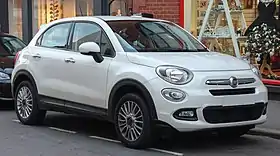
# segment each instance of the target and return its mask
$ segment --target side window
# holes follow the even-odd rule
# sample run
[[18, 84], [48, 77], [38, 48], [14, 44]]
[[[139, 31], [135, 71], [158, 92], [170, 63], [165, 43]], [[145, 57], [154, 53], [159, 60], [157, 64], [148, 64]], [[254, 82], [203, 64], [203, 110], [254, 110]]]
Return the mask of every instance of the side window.
[[103, 56], [112, 57], [114, 54], [114, 49], [110, 41], [106, 35], [105, 32], [102, 32], [101, 41], [100, 45], [101, 53]]
[[90, 23], [76, 23], [75, 25], [73, 37], [72, 44], [72, 50], [77, 52], [79, 51], [79, 47], [82, 43], [89, 42], [94, 42], [100, 45], [101, 28], [98, 26], [94, 24]]
[[43, 35], [41, 39], [41, 43], [40, 45], [44, 47], [55, 48], [59, 48], [63, 49], [67, 48], [67, 45], [68, 37], [71, 26], [72, 23], [62, 23], [64, 24], [59, 24], [52, 27], [46, 31]]
[[2, 44], [4, 49], [8, 52], [7, 54], [11, 55], [15, 55], [18, 51], [22, 50], [26, 45], [24, 42], [19, 39], [15, 37], [9, 36], [4, 36], [0, 38], [1, 44]]

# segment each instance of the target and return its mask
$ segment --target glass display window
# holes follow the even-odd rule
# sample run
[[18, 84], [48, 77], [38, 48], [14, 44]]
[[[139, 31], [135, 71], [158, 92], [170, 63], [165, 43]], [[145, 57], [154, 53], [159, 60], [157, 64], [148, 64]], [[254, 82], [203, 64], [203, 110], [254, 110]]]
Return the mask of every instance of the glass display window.
[[110, 15], [117, 16], [124, 16], [131, 15], [132, 7], [133, 0], [111, 0], [109, 1]]
[[41, 25], [45, 24], [58, 19], [70, 17], [81, 16], [92, 16], [94, 7], [93, 6], [93, 0], [33, 0], [33, 19], [34, 17], [33, 30], [34, 34], [37, 32]]
[[8, 6], [9, 24], [9, 30], [10, 34], [16, 36], [20, 38], [22, 38], [22, 0], [9, 0], [8, 2]]

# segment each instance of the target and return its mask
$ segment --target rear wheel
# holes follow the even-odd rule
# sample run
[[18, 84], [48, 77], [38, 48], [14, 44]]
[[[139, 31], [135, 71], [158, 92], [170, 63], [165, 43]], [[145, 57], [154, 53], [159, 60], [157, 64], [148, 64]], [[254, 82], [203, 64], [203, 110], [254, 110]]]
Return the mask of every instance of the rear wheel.
[[122, 143], [128, 147], [133, 148], [139, 149], [140, 148], [146, 148], [151, 145], [152, 141], [151, 136], [152, 138], [152, 126], [151, 117], [149, 113], [148, 109], [143, 98], [136, 94], [130, 93], [128, 93], [121, 98], [118, 103], [115, 112], [115, 126], [117, 134]]
[[44, 110], [40, 110], [38, 106], [39, 102], [38, 99], [38, 95], [36, 90], [29, 81], [22, 81], [18, 86], [15, 93], [15, 101], [14, 99], [16, 113], [18, 118], [23, 124], [30, 125], [40, 124], [43, 123], [46, 113], [46, 111]]

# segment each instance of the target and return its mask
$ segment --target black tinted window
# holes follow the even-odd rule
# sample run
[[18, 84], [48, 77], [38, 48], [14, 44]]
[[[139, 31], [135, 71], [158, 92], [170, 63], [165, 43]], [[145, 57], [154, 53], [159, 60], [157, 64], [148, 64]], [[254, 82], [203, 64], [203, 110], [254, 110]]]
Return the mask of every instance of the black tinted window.
[[68, 38], [69, 32], [71, 27], [71, 23], [62, 23], [64, 24], [59, 24], [52, 27], [46, 31], [43, 35], [41, 40], [41, 44], [40, 45], [45, 47], [56, 48], [63, 48], [61, 49], [67, 48]]
[[106, 35], [105, 36], [105, 32], [103, 32], [102, 35], [100, 44], [101, 54], [104, 56], [108, 56], [110, 57], [114, 55], [114, 50], [112, 45], [110, 41]]
[[207, 51], [207, 49], [192, 36], [181, 28], [176, 25], [172, 23], [156, 21], [151, 21], [134, 20], [130, 21], [111, 21], [107, 22], [112, 29], [115, 33], [125, 51], [130, 52], [134, 51], [143, 52], [186, 52]]
[[23, 49], [26, 45], [24, 42], [17, 38], [12, 36], [2, 36], [4, 37], [0, 37], [0, 40], [1, 44], [6, 51], [7, 52], [9, 53], [5, 53], [9, 55], [14, 55], [19, 51]]
[[76, 23], [75, 26], [72, 43], [72, 48], [74, 51], [78, 51], [79, 47], [82, 43], [89, 42], [94, 42], [100, 45], [101, 29], [100, 27], [94, 24], [90, 23]]

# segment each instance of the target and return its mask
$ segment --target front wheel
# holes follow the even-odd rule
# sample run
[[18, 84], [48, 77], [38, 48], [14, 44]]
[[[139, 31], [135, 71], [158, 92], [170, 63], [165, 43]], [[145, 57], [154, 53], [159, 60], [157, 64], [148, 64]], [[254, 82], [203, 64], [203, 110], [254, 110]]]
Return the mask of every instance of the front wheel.
[[123, 144], [130, 148], [134, 148], [138, 149], [142, 148], [146, 148], [151, 145], [152, 129], [151, 118], [147, 107], [143, 98], [136, 94], [129, 93], [129, 94], [124, 95], [119, 101], [116, 108], [115, 113], [115, 126], [117, 134], [119, 138]]
[[15, 108], [18, 119], [24, 124], [28, 125], [32, 125], [39, 124], [43, 123], [46, 113], [46, 111], [42, 110], [39, 109], [38, 105], [39, 103], [38, 96], [37, 92], [33, 86], [29, 81], [22, 81], [18, 86], [15, 93], [15, 101], [14, 99], [15, 104]]

